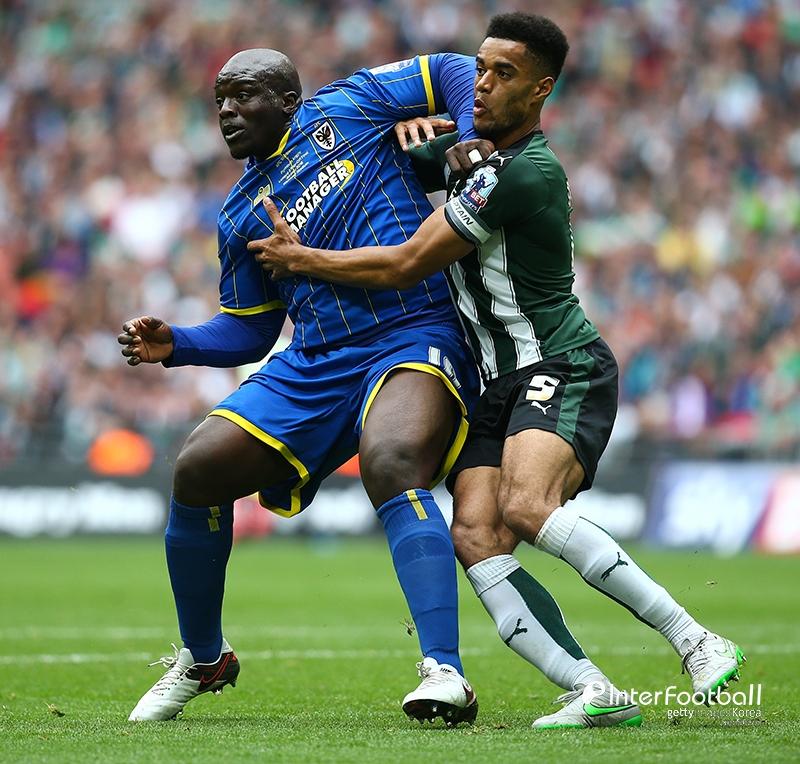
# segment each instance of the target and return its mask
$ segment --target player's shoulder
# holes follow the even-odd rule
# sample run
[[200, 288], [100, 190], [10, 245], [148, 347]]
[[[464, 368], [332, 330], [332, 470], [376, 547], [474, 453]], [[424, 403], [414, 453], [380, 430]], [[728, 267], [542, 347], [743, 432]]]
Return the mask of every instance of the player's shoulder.
[[533, 135], [505, 150], [497, 151], [488, 158], [486, 164], [495, 168], [498, 177], [506, 191], [528, 192], [545, 193], [554, 186], [563, 185], [566, 176], [561, 162], [549, 146], [547, 140], [540, 131], [536, 131]]
[[483, 184], [500, 185], [506, 193], [520, 191], [546, 183], [546, 177], [542, 171], [536, 154], [529, 151], [527, 143], [522, 145], [518, 144], [507, 149], [495, 150], [472, 174], [472, 178], [481, 178]]
[[344, 89], [351, 91], [356, 90], [379, 83], [390, 83], [410, 75], [420, 74], [422, 60], [428, 58], [426, 55], [413, 57], [369, 68], [360, 68], [348, 76], [334, 81], [318, 90], [308, 101], [319, 104], [334, 98]]
[[389, 63], [370, 68], [359, 70], [356, 74], [362, 73], [366, 76], [381, 79], [392, 79], [399, 73], [410, 73], [419, 68], [421, 56], [413, 57]]
[[527, 137], [507, 148], [495, 151], [472, 171], [461, 194], [460, 202], [475, 212], [483, 214], [500, 214], [505, 217], [516, 214], [535, 215], [548, 207], [552, 200], [557, 187], [558, 171], [550, 166], [554, 162], [561, 168], [554, 154], [552, 159], [545, 153], [546, 143], [538, 133]]
[[534, 176], [540, 177], [549, 182], [555, 181], [562, 182], [566, 176], [562, 163], [551, 148], [545, 135], [541, 131], [536, 131], [520, 154], [521, 158], [535, 168], [536, 172], [531, 171]]

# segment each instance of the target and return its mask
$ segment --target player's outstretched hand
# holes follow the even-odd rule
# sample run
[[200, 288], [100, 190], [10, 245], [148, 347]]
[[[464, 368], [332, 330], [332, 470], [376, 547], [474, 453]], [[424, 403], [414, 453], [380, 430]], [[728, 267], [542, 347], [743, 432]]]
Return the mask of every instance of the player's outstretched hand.
[[397, 139], [403, 151], [407, 152], [411, 146], [420, 147], [424, 141], [421, 137], [423, 134], [426, 141], [433, 141], [437, 136], [456, 131], [456, 125], [454, 121], [440, 118], [418, 117], [396, 123], [394, 128]]
[[445, 152], [445, 156], [451, 172], [460, 177], [466, 177], [474, 165], [482, 161], [492, 154], [495, 150], [494, 144], [490, 141], [485, 139], [471, 139], [456, 144]]
[[157, 363], [168, 358], [173, 353], [173, 334], [170, 326], [159, 318], [151, 316], [143, 316], [126, 321], [123, 325], [123, 331], [118, 337], [118, 341], [123, 347], [121, 353], [126, 358], [129, 365], [134, 366], [144, 363]]
[[298, 236], [283, 218], [272, 200], [268, 197], [263, 200], [263, 205], [273, 224], [273, 233], [269, 238], [247, 242], [247, 249], [254, 254], [256, 261], [260, 263], [262, 268], [269, 273], [272, 279], [279, 279], [292, 275], [293, 271], [290, 266], [293, 260], [299, 256], [304, 248]]

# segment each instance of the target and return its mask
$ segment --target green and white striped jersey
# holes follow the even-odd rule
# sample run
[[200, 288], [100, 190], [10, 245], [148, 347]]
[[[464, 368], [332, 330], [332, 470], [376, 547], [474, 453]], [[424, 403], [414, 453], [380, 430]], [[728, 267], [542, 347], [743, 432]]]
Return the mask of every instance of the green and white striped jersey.
[[[445, 209], [446, 219], [458, 234], [476, 246], [473, 251], [449, 267], [448, 280], [484, 378], [490, 380], [592, 341], [600, 335], [586, 317], [573, 290], [573, 240], [570, 219], [571, 208], [568, 183], [564, 170], [541, 131], [535, 131], [513, 146], [496, 152], [475, 167], [466, 180], [452, 185]], [[444, 143], [433, 150], [441, 157], [448, 144]]]

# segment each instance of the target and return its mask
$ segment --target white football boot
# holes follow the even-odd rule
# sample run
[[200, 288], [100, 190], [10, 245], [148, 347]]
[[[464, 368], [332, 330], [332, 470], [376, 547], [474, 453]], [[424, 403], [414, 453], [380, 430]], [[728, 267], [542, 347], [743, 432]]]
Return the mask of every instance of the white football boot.
[[186, 648], [179, 649], [173, 644], [174, 655], [162, 657], [149, 666], [162, 665], [169, 670], [151, 687], [139, 701], [129, 716], [129, 721], [163, 721], [175, 718], [189, 701], [199, 695], [209, 691], [220, 694], [225, 685], [235, 686], [240, 669], [239, 662], [230, 645], [223, 639], [221, 655], [216, 662], [204, 664], [195, 662], [191, 652]]
[[560, 695], [556, 701], [564, 704], [560, 711], [536, 719], [532, 725], [534, 729], [552, 729], [627, 726], [641, 726], [642, 718], [639, 706], [631, 702], [627, 694], [616, 689], [608, 681], [594, 681], [584, 687]]
[[422, 680], [418, 687], [404, 698], [402, 708], [409, 717], [423, 722], [427, 720], [432, 721], [437, 717], [442, 718], [448, 727], [454, 726], [464, 721], [472, 724], [477, 716], [478, 706], [476, 696], [469, 683], [460, 675], [456, 669], [448, 664], [440, 664], [432, 657], [425, 657], [422, 661], [416, 664], [419, 676]]
[[729, 681], [738, 681], [740, 676], [739, 667], [747, 660], [740, 648], [728, 639], [707, 631], [694, 646], [688, 648], [684, 653], [682, 659], [683, 668], [681, 673], [688, 672], [691, 678], [694, 693], [706, 696], [706, 704], [713, 702], [715, 693], [727, 687]]

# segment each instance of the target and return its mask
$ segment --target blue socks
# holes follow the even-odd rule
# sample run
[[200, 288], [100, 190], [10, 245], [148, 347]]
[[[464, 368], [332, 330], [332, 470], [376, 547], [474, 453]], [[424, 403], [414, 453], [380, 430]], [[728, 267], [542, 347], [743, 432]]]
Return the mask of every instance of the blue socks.
[[404, 593], [417, 631], [423, 655], [453, 666], [463, 677], [463, 669], [458, 651], [458, 614], [456, 568], [454, 550], [449, 530], [430, 491], [422, 489], [413, 489], [390, 499], [376, 511], [383, 524], [399, 582]]
[[[451, 665], [463, 675], [463, 669], [458, 651], [458, 610], [455, 556], [449, 530], [430, 492], [421, 488], [405, 492], [383, 504], [377, 512], [385, 530], [397, 575], [416, 627], [423, 655]], [[222, 644], [221, 616], [226, 568], [232, 545], [233, 505], [214, 507], [191, 507], [178, 503], [173, 496], [165, 537], [167, 563], [178, 616], [181, 638], [198, 663], [211, 663], [218, 659]]]
[[218, 659], [222, 648], [222, 631], [221, 618], [226, 568], [232, 546], [233, 514], [232, 504], [215, 507], [191, 507], [178, 503], [172, 496], [170, 504], [170, 514], [165, 536], [166, 558], [177, 611], [181, 637], [197, 662], [212, 663]]

